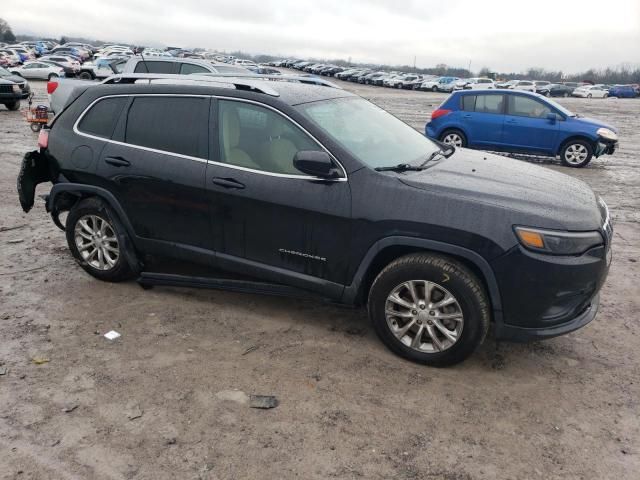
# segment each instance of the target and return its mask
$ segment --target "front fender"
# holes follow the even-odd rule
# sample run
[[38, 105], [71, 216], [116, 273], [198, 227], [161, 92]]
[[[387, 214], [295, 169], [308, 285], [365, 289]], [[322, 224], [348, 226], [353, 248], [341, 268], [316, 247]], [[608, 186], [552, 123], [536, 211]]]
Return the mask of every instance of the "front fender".
[[460, 257], [473, 264], [481, 274], [487, 288], [492, 307], [494, 320], [498, 325], [502, 325], [502, 304], [498, 284], [490, 264], [479, 254], [466, 248], [437, 241], [422, 238], [399, 236], [390, 236], [379, 240], [368, 250], [358, 268], [350, 285], [345, 288], [341, 302], [349, 304], [355, 303], [369, 268], [378, 254], [387, 247], [396, 246], [420, 248], [429, 251]]

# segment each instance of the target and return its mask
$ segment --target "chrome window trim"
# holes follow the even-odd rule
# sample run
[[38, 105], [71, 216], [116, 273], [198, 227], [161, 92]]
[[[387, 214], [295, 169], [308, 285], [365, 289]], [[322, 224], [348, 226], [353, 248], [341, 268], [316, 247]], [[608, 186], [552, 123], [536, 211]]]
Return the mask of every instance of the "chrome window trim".
[[[73, 132], [78, 135], [96, 140], [146, 151], [167, 155], [171, 155], [176, 157], [194, 161], [269, 176], [292, 179], [339, 182], [344, 182], [348, 181], [347, 173], [344, 167], [337, 159], [320, 141], [297, 122], [283, 112], [271, 106], [257, 101], [228, 96], [216, 95], [174, 94], [116, 94], [112, 95], [106, 95], [96, 99], [87, 106], [76, 120], [73, 126]], [[343, 176], [338, 178], [330, 179], [307, 175], [283, 174], [253, 169], [222, 162], [185, 155], [173, 152], [165, 151], [118, 141], [94, 135], [80, 131], [78, 127], [80, 123], [89, 110], [96, 104], [101, 101], [108, 98], [117, 98], [119, 97], [180, 97], [203, 98], [211, 98], [235, 101], [253, 104], [271, 110], [285, 118], [299, 128], [315, 142], [321, 149], [325, 151], [340, 168], [342, 171]]]

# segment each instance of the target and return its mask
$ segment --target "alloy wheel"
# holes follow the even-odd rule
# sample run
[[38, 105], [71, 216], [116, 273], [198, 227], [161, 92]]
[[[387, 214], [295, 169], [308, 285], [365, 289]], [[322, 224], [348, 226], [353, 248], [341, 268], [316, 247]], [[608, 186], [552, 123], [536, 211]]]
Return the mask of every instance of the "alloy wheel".
[[92, 267], [98, 270], [105, 271], [112, 269], [117, 263], [120, 254], [118, 241], [113, 226], [109, 224], [107, 220], [96, 215], [86, 215], [77, 220], [74, 230], [75, 243], [79, 253], [83, 260]]
[[403, 283], [394, 288], [388, 296], [385, 305], [385, 315], [388, 327], [395, 337], [406, 346], [423, 353], [437, 353], [447, 350], [457, 343], [461, 337], [464, 324], [464, 318], [461, 307], [457, 300], [447, 289], [436, 283], [423, 280], [411, 280]]
[[443, 139], [443, 143], [457, 147], [462, 147], [463, 142], [462, 138], [459, 134], [455, 133], [450, 133], [446, 135], [445, 135]]
[[588, 155], [588, 150], [584, 145], [578, 144], [572, 144], [566, 149], [565, 154], [565, 160], [569, 163], [575, 165], [579, 165], [583, 163], [587, 159]]

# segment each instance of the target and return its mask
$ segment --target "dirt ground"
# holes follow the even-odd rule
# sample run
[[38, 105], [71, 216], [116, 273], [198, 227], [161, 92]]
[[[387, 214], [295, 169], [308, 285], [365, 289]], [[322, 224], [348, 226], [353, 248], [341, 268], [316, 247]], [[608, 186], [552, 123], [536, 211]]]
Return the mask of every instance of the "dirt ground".
[[[620, 152], [578, 171], [547, 163], [546, 167], [584, 179], [609, 203], [615, 222], [614, 259], [597, 319], [586, 328], [561, 338], [526, 345], [499, 343], [491, 336], [471, 359], [452, 369], [429, 369], [395, 357], [375, 338], [364, 311], [344, 309], [306, 301], [213, 291], [166, 288], [143, 291], [135, 282], [113, 285], [93, 280], [76, 265], [68, 252], [64, 235], [52, 224], [40, 199], [29, 215], [22, 214], [14, 187], [22, 155], [35, 147], [36, 139], [20, 113], [0, 109], [0, 479], [376, 479], [381, 478], [447, 480], [494, 479], [637, 479], [640, 475], [640, 273], [640, 165], [640, 101], [568, 99], [560, 102], [580, 114], [597, 117], [620, 128]], [[420, 129], [445, 95], [344, 84]], [[245, 403], [248, 394], [277, 395], [281, 405], [271, 410], [255, 410]], [[31, 82], [41, 101], [45, 101], [44, 82]], [[123, 336], [112, 342], [102, 336], [113, 329]]]

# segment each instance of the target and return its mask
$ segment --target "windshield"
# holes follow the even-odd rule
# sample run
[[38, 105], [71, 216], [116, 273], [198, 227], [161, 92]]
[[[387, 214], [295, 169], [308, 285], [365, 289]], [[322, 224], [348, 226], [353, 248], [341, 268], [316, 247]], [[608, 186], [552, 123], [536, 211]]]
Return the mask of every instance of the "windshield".
[[330, 137], [361, 162], [373, 168], [388, 167], [400, 164], [410, 164], [423, 161], [432, 153], [438, 150], [437, 146], [416, 130], [384, 110], [361, 98], [348, 98], [303, 104], [296, 107]]

